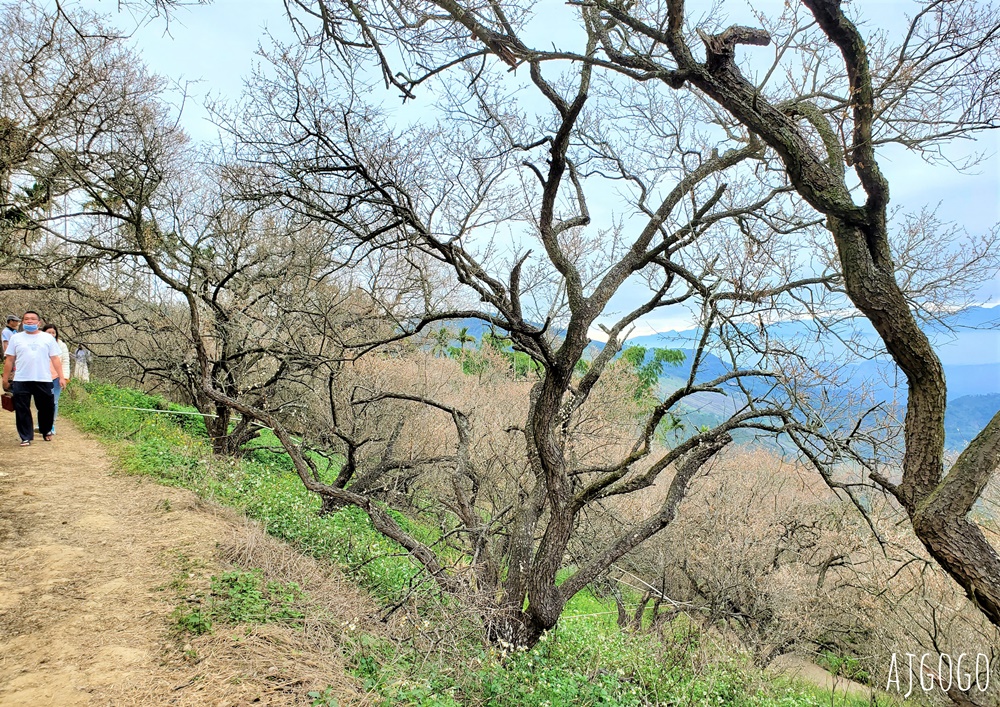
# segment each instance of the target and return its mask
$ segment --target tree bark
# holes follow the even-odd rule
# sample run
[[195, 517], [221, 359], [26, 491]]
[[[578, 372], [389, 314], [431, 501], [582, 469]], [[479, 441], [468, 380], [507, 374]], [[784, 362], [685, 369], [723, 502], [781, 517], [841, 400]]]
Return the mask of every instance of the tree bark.
[[[805, 200], [825, 216], [836, 245], [849, 299], [872, 323], [894, 361], [907, 377], [908, 400], [904, 426], [905, 449], [901, 484], [882, 483], [903, 505], [921, 542], [993, 624], [1000, 627], [1000, 556], [978, 527], [966, 516], [1000, 462], [1000, 415], [994, 418], [945, 476], [943, 467], [946, 388], [943, 368], [928, 339], [919, 326], [895, 277], [888, 236], [889, 186], [880, 172], [873, 147], [873, 91], [865, 42], [836, 0], [803, 0], [829, 39], [842, 53], [849, 77], [854, 126], [851, 161], [867, 197], [864, 205], [855, 204], [841, 166], [832, 164], [831, 155], [817, 155], [794, 119], [760, 95], [732, 62], [734, 43], [762, 44], [762, 38], [754, 33], [748, 42], [743, 33], [725, 33], [706, 40], [707, 61], [698, 63], [683, 38], [683, 1], [670, 0], [668, 30], [661, 38], [677, 62], [682, 82], [673, 76], [663, 80], [676, 89], [686, 81], [700, 89], [775, 150], [783, 162], [790, 181]], [[634, 23], [621, 9], [601, 3], [610, 15]]]

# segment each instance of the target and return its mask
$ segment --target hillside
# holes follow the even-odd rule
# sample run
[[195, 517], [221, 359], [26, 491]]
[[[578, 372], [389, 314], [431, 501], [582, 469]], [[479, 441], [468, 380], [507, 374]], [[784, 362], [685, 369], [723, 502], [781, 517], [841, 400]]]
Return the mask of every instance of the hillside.
[[[70, 704], [117, 705], [190, 704], [350, 705], [592, 705], [651, 706], [669, 699], [691, 704], [778, 707], [867, 704], [867, 699], [844, 698], [844, 680], [833, 682], [822, 671], [792, 660], [787, 669], [808, 679], [837, 686], [837, 695], [796, 685], [757, 670], [730, 647], [682, 620], [665, 634], [624, 632], [616, 626], [614, 603], [586, 591], [572, 603], [559, 627], [529, 653], [498, 654], [462, 631], [461, 617], [438, 614], [426, 596], [410, 606], [391, 600], [413, 580], [412, 565], [349, 510], [321, 518], [278, 456], [262, 449], [240, 464], [212, 462], [197, 426], [189, 417], [116, 409], [112, 406], [167, 410], [162, 400], [105, 386], [90, 386], [90, 395], [78, 390], [65, 406], [73, 420], [109, 445], [110, 456], [64, 421], [57, 443], [41, 447], [35, 468], [14, 464], [0, 487], [0, 563], [5, 572], [4, 627], [1, 648], [17, 660], [0, 665], [0, 703], [5, 705]], [[266, 538], [239, 513], [247, 514], [290, 545]], [[337, 567], [344, 567], [353, 579], [346, 583]], [[215, 504], [234, 505], [236, 514]], [[72, 478], [63, 471], [76, 464]]]
[[958, 450], [962, 449], [984, 428], [987, 423], [1000, 409], [1000, 393], [981, 395], [968, 395], [953, 399], [948, 402], [945, 419], [946, 443], [949, 449]]

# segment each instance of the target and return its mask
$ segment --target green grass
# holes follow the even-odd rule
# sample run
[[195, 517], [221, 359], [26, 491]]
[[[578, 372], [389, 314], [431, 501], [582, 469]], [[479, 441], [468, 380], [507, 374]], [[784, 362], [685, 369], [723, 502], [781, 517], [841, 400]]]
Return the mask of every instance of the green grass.
[[352, 671], [363, 680], [366, 688], [381, 696], [381, 705], [488, 705], [492, 707], [535, 707], [607, 705], [638, 707], [658, 705], [724, 705], [736, 707], [804, 707], [869, 705], [868, 700], [845, 698], [765, 676], [744, 660], [732, 657], [693, 666], [688, 644], [679, 635], [673, 644], [653, 634], [632, 634], [582, 620], [563, 621], [532, 650], [504, 655], [492, 651], [468, 652], [464, 664], [449, 666], [441, 662], [427, 661], [418, 655], [400, 655], [399, 647], [371, 637], [360, 637], [353, 653]]
[[305, 596], [299, 586], [294, 583], [266, 582], [259, 570], [235, 570], [211, 577], [211, 587], [206, 596], [198, 599], [193, 607], [190, 602], [177, 608], [171, 617], [180, 631], [199, 635], [211, 632], [214, 623], [237, 624], [260, 624], [278, 622], [299, 625], [304, 615], [295, 605]]
[[[740, 657], [718, 655], [704, 661], [691, 626], [680, 620], [673, 627], [679, 635], [662, 638], [650, 632], [632, 633], [617, 628], [614, 602], [584, 590], [569, 603], [563, 620], [532, 651], [504, 654], [472, 640], [455, 639], [448, 650], [428, 651], [425, 642], [352, 633], [343, 647], [352, 672], [386, 705], [477, 705], [493, 707], [551, 707], [565, 705], [732, 705], [738, 707], [801, 707], [869, 704], [867, 700], [853, 701], [765, 676]], [[107, 444], [123, 472], [151, 477], [164, 484], [184, 487], [242, 511], [262, 523], [270, 534], [294, 544], [299, 550], [340, 566], [387, 607], [404, 595], [420, 572], [400, 546], [377, 533], [362, 510], [349, 508], [320, 518], [318, 499], [305, 491], [273, 436], [265, 431], [242, 460], [213, 458], [203, 425], [197, 417], [168, 414], [183, 409], [154, 396], [99, 383], [87, 384], [85, 393], [76, 382], [61, 400], [60, 411]], [[295, 588], [269, 587], [253, 572], [214, 577], [210, 595], [205, 604], [181, 610], [173, 618], [179, 628], [194, 633], [210, 630], [213, 621], [249, 621], [278, 616], [293, 620]], [[395, 514], [408, 531], [432, 543], [440, 531], [429, 524]], [[114, 407], [151, 408], [165, 413], [143, 413]], [[323, 466], [325, 475], [336, 473], [336, 463]]]

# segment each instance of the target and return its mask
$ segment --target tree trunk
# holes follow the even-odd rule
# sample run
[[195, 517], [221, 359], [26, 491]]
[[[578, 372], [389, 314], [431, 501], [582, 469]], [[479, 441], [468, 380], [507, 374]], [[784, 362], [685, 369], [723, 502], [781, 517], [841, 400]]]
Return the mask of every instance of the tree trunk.
[[993, 624], [1000, 627], [1000, 555], [967, 515], [1000, 462], [1000, 415], [994, 418], [944, 477], [944, 421], [946, 390], [943, 367], [911, 311], [906, 296], [896, 279], [888, 235], [889, 186], [879, 168], [872, 138], [875, 121], [873, 88], [865, 40], [842, 10], [841, 3], [822, 0], [803, 0], [831, 42], [840, 49], [849, 76], [854, 130], [849, 159], [867, 197], [864, 205], [856, 205], [843, 171], [844, 154], [827, 144], [825, 156], [817, 153], [792, 114], [764, 98], [742, 74], [733, 60], [736, 44], [767, 44], [771, 38], [761, 31], [733, 28], [708, 39], [705, 64], [698, 61], [687, 45], [683, 31], [683, 2], [668, 1], [669, 20], [665, 42], [683, 74], [671, 84], [675, 89], [690, 81], [776, 151], [796, 192], [825, 217], [836, 244], [848, 296], [874, 326], [893, 359], [907, 377], [908, 388], [902, 482], [898, 485], [875, 478], [900, 501], [910, 518], [916, 535]]
[[241, 418], [231, 430], [230, 426], [232, 421], [232, 411], [224, 406], [214, 406], [216, 417], [205, 417], [205, 423], [212, 445], [213, 454], [220, 456], [239, 457], [243, 452], [244, 446], [259, 435], [259, 428], [255, 427], [248, 418]]
[[1000, 626], [1000, 561], [996, 548], [991, 545], [978, 525], [968, 519], [967, 515], [1000, 462], [1000, 412], [998, 412], [953, 464], [947, 476], [908, 511], [916, 534], [931, 554], [965, 590], [969, 598], [995, 625]]
[[537, 645], [542, 636], [551, 626], [547, 627], [542, 625], [534, 618], [526, 612], [513, 610], [498, 610], [486, 619], [486, 635], [488, 642], [507, 650], [529, 650]]
[[[943, 368], [926, 335], [920, 330], [894, 277], [890, 262], [879, 262], [871, 256], [866, 233], [841, 226], [834, 229], [850, 298], [872, 323], [893, 358], [907, 377], [908, 389], [902, 481], [894, 491], [910, 518], [916, 535], [941, 566], [964, 588], [969, 598], [995, 626], [1000, 626], [1000, 557], [977, 525], [966, 517], [1000, 461], [1000, 412], [993, 418], [943, 477], [944, 423], [946, 388]], [[884, 231], [876, 235], [881, 240], [888, 240]]]

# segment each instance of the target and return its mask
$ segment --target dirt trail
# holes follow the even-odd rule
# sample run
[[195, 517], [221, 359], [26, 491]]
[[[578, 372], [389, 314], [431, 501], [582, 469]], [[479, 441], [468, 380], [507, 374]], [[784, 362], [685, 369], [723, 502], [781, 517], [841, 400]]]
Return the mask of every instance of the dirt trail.
[[310, 704], [306, 692], [334, 685], [343, 705], [356, 703], [331, 640], [316, 650], [293, 629], [270, 626], [217, 631], [211, 636], [190, 638], [171, 631], [170, 613], [178, 606], [178, 593], [206, 585], [208, 576], [224, 568], [217, 545], [241, 536], [256, 548], [272, 543], [231, 514], [213, 508], [190, 493], [134, 477], [110, 475], [112, 465], [101, 446], [60, 419], [55, 441], [47, 444], [38, 436], [30, 448], [18, 448], [12, 414], [0, 413], [0, 705], [188, 705]]

